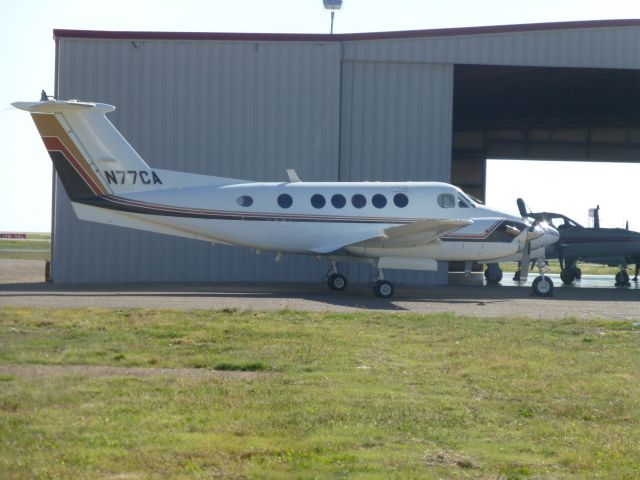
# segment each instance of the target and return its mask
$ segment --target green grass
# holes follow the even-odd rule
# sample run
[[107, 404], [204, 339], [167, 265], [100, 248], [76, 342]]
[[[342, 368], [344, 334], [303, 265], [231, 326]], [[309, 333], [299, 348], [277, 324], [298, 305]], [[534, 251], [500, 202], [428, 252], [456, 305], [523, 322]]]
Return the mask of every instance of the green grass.
[[15, 259], [38, 260], [50, 260], [50, 253], [51, 245], [50, 234], [46, 233], [29, 233], [26, 240], [16, 240], [0, 239], [0, 259]]
[[0, 365], [103, 365], [236, 370], [257, 372], [250, 377], [102, 376], [76, 375], [39, 377], [12, 372], [0, 374], [0, 470], [6, 478], [338, 478], [374, 479], [399, 478], [575, 479], [590, 478], [633, 479], [640, 477], [640, 383], [637, 369], [640, 359], [640, 331], [631, 321], [494, 319], [368, 312], [353, 314], [237, 311], [51, 310], [2, 308], [0, 312]]

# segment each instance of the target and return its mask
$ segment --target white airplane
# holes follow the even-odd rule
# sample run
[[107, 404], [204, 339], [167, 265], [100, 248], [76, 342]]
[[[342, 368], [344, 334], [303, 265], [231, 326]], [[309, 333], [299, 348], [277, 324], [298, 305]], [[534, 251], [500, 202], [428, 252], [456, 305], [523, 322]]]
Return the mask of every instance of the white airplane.
[[[550, 227], [532, 226], [519, 217], [480, 205], [455, 186], [437, 182], [301, 182], [294, 170], [288, 170], [289, 182], [258, 182], [150, 168], [105, 116], [116, 108], [108, 104], [49, 100], [44, 93], [40, 102], [15, 102], [13, 106], [30, 112], [65, 190], [79, 219], [219, 243], [277, 252], [277, 258], [286, 253], [327, 257], [331, 263], [328, 285], [333, 291], [347, 288], [347, 278], [338, 272], [337, 263], [344, 261], [366, 261], [378, 268], [373, 291], [377, 297], [390, 298], [394, 292], [394, 284], [384, 279], [384, 269], [437, 270], [437, 261], [490, 262], [524, 252], [532, 241], [545, 246], [558, 240], [558, 232]], [[533, 290], [538, 295], [549, 295], [554, 285], [541, 271]]]

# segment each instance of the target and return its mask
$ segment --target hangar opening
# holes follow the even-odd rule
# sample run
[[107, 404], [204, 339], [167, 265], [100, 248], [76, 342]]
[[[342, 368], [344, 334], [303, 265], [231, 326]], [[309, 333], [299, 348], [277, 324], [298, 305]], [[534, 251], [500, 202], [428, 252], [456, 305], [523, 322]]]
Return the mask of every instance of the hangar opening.
[[485, 200], [486, 159], [558, 160], [605, 162], [638, 162], [640, 158], [640, 70], [620, 69], [498, 66], [481, 65], [455, 65], [454, 72], [452, 167], [452, 182], [478, 198]]

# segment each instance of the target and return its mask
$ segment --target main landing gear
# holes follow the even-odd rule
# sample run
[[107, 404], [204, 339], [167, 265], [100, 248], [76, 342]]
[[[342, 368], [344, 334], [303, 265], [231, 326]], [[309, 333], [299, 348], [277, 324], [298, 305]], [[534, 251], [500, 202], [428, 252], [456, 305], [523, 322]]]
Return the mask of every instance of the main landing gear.
[[[560, 259], [560, 264], [561, 270], [560, 277], [564, 284], [568, 285], [572, 284], [575, 280], [579, 280], [581, 277], [581, 269], [575, 264], [577, 263], [576, 259], [570, 258], [572, 259], [564, 259]], [[624, 258], [621, 258], [619, 266], [619, 270], [615, 276], [615, 287], [628, 287], [631, 285], [630, 281], [630, 277], [627, 271], [627, 265]], [[636, 277], [633, 281], [637, 281]]]
[[371, 284], [375, 297], [387, 299], [392, 297], [394, 293], [394, 287], [392, 283], [388, 281], [383, 279], [383, 271], [380, 269], [378, 269], [377, 280]]
[[560, 269], [561, 267], [560, 277], [564, 285], [570, 285], [576, 280], [580, 280], [581, 276], [581, 269], [577, 265], [577, 259], [571, 258], [563, 258], [561, 255], [559, 259]]
[[328, 285], [331, 290], [340, 291], [345, 290], [348, 284], [347, 278], [343, 275], [339, 273], [332, 273], [327, 280]]
[[337, 268], [337, 264], [335, 260], [332, 260], [330, 269], [327, 278], [327, 282], [328, 286], [331, 290], [338, 291], [342, 291], [346, 289], [348, 284], [347, 278], [342, 274], [338, 273]]
[[624, 266], [620, 266], [620, 271], [616, 273], [615, 278], [616, 281], [615, 286], [618, 287], [627, 287], [631, 286], [629, 276], [626, 270], [626, 265], [622, 265]]
[[[370, 285], [375, 296], [379, 298], [387, 299], [392, 297], [395, 291], [393, 283], [384, 279], [383, 273], [382, 269], [378, 269], [375, 279]], [[345, 275], [338, 273], [336, 262], [332, 260], [330, 269], [327, 278], [328, 287], [332, 290], [337, 291], [342, 291], [346, 289], [348, 284], [348, 281]]]
[[487, 267], [484, 272], [484, 276], [487, 282], [492, 284], [496, 284], [500, 283], [503, 277], [503, 273], [498, 263], [491, 263], [486, 265]]

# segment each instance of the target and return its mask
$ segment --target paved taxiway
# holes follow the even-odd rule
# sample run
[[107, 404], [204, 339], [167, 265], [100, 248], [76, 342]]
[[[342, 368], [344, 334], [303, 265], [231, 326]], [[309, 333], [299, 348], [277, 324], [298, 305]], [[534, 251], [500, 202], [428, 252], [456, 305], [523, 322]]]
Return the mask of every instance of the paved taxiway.
[[369, 310], [424, 313], [449, 312], [461, 315], [489, 317], [506, 316], [558, 319], [568, 317], [640, 320], [640, 286], [634, 284], [629, 288], [613, 288], [613, 277], [585, 276], [577, 286], [564, 287], [557, 276], [552, 276], [556, 287], [552, 298], [532, 297], [529, 286], [519, 287], [506, 276], [501, 285], [484, 286], [480, 274], [453, 282], [467, 284], [432, 287], [410, 287], [397, 285], [395, 298], [388, 300], [377, 299], [365, 285], [350, 287], [346, 292], [330, 292], [324, 283], [306, 284], [205, 284], [201, 283], [159, 284], [121, 284], [61, 285], [44, 283], [32, 265], [22, 266], [16, 261], [0, 260], [0, 306], [63, 308], [89, 307], [98, 308], [146, 308], [213, 309], [233, 308], [242, 309], [293, 309], [311, 311], [330, 311], [349, 312]]

